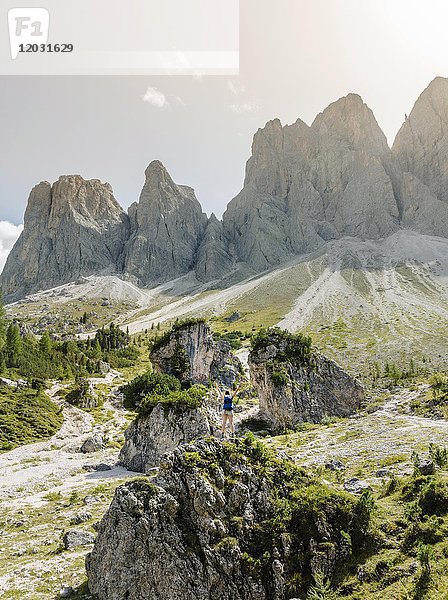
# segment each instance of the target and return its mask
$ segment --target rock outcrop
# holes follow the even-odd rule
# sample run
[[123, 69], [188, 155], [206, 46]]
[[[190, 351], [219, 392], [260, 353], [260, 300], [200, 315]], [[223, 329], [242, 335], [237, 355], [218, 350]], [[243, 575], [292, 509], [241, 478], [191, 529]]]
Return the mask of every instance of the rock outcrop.
[[397, 161], [403, 174], [400, 193], [403, 214], [402, 219], [403, 226], [426, 234], [448, 237], [448, 79], [437, 77], [421, 94], [397, 135], [392, 148], [393, 155]]
[[176, 376], [183, 382], [206, 384], [211, 380], [218, 382], [228, 387], [232, 386], [242, 369], [239, 359], [232, 355], [230, 344], [223, 340], [214, 341], [209, 327], [205, 322], [193, 320], [175, 325], [171, 331], [166, 334], [156, 342], [150, 356], [153, 366], [156, 370]]
[[249, 364], [252, 383], [259, 396], [261, 416], [271, 424], [274, 430], [292, 429], [304, 421], [316, 423], [321, 422], [323, 418], [333, 416], [347, 416], [353, 413], [359, 408], [364, 397], [364, 391], [362, 385], [345, 372], [337, 363], [312, 351], [309, 338], [300, 335], [295, 336], [276, 328], [259, 335], [249, 356]]
[[311, 480], [302, 469], [288, 461], [277, 458], [260, 443], [246, 439], [230, 445], [207, 439], [176, 450], [164, 458], [157, 479], [134, 481], [117, 488], [112, 504], [98, 526], [98, 533], [92, 553], [86, 559], [89, 590], [99, 600], [140, 600], [144, 598], [178, 600], [285, 600], [294, 596], [304, 598], [313, 574], [320, 572], [331, 578], [338, 568], [363, 541], [368, 523], [365, 514], [357, 510], [358, 500]]
[[149, 469], [158, 465], [162, 457], [168, 452], [172, 451], [179, 446], [205, 436], [215, 433], [216, 429], [213, 424], [212, 411], [204, 405], [199, 407], [192, 408], [185, 406], [178, 407], [171, 405], [157, 404], [149, 414], [140, 416], [134, 420], [125, 432], [125, 443], [120, 452], [118, 462], [129, 470], [146, 473]]
[[221, 279], [226, 276], [231, 272], [233, 265], [233, 261], [228, 251], [226, 241], [224, 235], [222, 222], [218, 220], [214, 214], [212, 213], [208, 221], [202, 241], [197, 252], [195, 270], [197, 278], [201, 281], [206, 282], [217, 279]]
[[207, 218], [195, 196], [192, 188], [175, 184], [165, 168], [159, 161], [152, 161], [145, 172], [146, 179], [138, 202], [130, 206], [129, 211], [131, 234], [127, 243], [124, 269], [127, 274], [135, 279], [137, 283], [144, 286], [173, 279], [195, 268], [195, 257], [207, 223]]
[[24, 218], [24, 229], [8, 257], [1, 278], [1, 290], [10, 299], [17, 298], [29, 292], [45, 289], [74, 280], [80, 276], [120, 271], [124, 245], [129, 233], [128, 218], [115, 199], [110, 185], [96, 180], [87, 181], [77, 175], [60, 177], [56, 183], [43, 182], [34, 187], [30, 195]]

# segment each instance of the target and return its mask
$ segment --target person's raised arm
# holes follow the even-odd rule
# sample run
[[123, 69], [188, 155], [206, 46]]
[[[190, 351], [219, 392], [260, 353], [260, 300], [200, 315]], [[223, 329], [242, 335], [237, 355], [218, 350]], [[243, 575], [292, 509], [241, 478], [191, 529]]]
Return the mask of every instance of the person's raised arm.
[[224, 394], [220, 389], [217, 383], [215, 383], [215, 387], [219, 397], [221, 401], [223, 400], [224, 396]]
[[242, 383], [240, 383], [237, 387], [233, 394], [235, 397], [238, 394], [242, 386]]

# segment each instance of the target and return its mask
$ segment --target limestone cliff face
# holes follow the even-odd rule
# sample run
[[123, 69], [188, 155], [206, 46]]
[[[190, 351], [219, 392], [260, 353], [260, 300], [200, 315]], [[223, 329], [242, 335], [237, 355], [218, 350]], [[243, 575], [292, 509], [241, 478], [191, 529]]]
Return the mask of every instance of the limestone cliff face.
[[218, 220], [213, 212], [207, 223], [204, 234], [197, 252], [195, 263], [195, 271], [197, 278], [201, 281], [206, 282], [223, 278], [231, 272], [233, 265], [233, 261], [228, 251], [227, 244], [224, 235], [222, 222]]
[[359, 408], [364, 397], [364, 391], [362, 385], [345, 372], [337, 363], [315, 352], [301, 356], [296, 352], [292, 335], [272, 331], [267, 334], [260, 347], [255, 347], [249, 355], [249, 364], [252, 383], [259, 396], [260, 412], [265, 420], [270, 422], [274, 430], [292, 429], [304, 421], [317, 423], [330, 416], [347, 416], [354, 413]]
[[243, 190], [229, 205], [223, 217], [224, 229], [234, 253], [239, 259], [247, 262], [256, 270], [266, 269], [282, 261], [289, 255], [311, 251], [330, 239], [336, 239], [347, 235], [372, 239], [385, 237], [399, 228], [399, 206], [394, 188], [397, 171], [385, 138], [372, 113], [359, 96], [351, 94], [334, 103], [318, 116], [310, 127], [299, 120], [294, 125], [283, 127], [278, 119], [270, 122], [254, 136], [252, 155], [248, 162]]
[[134, 420], [125, 432], [125, 443], [120, 452], [118, 462], [130, 470], [146, 473], [150, 468], [158, 465], [164, 454], [175, 449], [179, 446], [215, 432], [216, 415], [212, 415], [212, 410], [204, 406], [195, 408], [168, 406], [161, 404], [157, 404], [148, 415], [143, 415]]
[[42, 182], [31, 191], [24, 219], [24, 230], [9, 255], [0, 282], [4, 294], [10, 297], [18, 297], [28, 292], [52, 287], [75, 279], [81, 275], [115, 272], [120, 269], [124, 245], [129, 233], [128, 218], [115, 199], [110, 185], [96, 180], [87, 181], [77, 175], [60, 177], [58, 181], [52, 185], [47, 182]]
[[193, 321], [175, 326], [172, 331], [157, 342], [150, 356], [154, 368], [159, 371], [174, 375], [184, 382], [207, 384], [210, 380], [219, 382], [226, 386], [231, 386], [242, 369], [240, 361], [232, 355], [229, 343], [223, 340], [215, 341], [212, 336], [210, 328], [206, 323]]
[[126, 273], [134, 278], [140, 285], [148, 285], [173, 279], [194, 269], [196, 253], [205, 230], [207, 219], [191, 188], [175, 184], [160, 161], [152, 161], [145, 172], [146, 180], [140, 196], [140, 200], [129, 208], [131, 235], [126, 247], [126, 255], [124, 269]]
[[448, 79], [437, 77], [424, 91], [417, 100], [409, 116], [397, 134], [392, 150], [393, 154], [403, 173], [400, 193], [403, 210], [402, 222], [403, 226], [429, 235], [448, 236]]
[[448, 204], [448, 79], [437, 76], [423, 92], [417, 100], [410, 114], [398, 133], [393, 145], [393, 153], [401, 167], [402, 171], [411, 173], [429, 188], [434, 197], [443, 202]]
[[[366, 522], [358, 525], [354, 500], [311, 480], [300, 468], [289, 462], [270, 455], [260, 442], [243, 440], [227, 445], [210, 439], [177, 449], [165, 457], [156, 480], [136, 481], [119, 487], [108, 511], [100, 522], [93, 550], [86, 560], [89, 590], [99, 600], [140, 600], [144, 598], [166, 600], [285, 600], [294, 596], [304, 598], [313, 573], [320, 571], [331, 577], [346, 560], [352, 550], [346, 544], [347, 536], [351, 536], [354, 548], [363, 539]], [[313, 483], [314, 499], [305, 502], [307, 486]]]

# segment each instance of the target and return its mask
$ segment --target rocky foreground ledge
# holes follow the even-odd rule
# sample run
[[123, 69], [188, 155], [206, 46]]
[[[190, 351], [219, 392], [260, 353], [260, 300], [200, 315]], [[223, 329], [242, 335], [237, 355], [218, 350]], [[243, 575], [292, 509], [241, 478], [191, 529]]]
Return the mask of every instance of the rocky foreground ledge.
[[94, 547], [86, 562], [90, 592], [100, 600], [159, 600], [284, 600], [305, 595], [316, 573], [323, 573], [330, 578], [343, 569], [351, 552], [362, 548], [366, 540], [369, 518], [365, 496], [358, 499], [321, 483], [288, 460], [279, 457], [250, 435], [232, 444], [208, 439], [184, 446], [165, 456], [157, 479], [142, 478], [118, 487], [110, 507], [100, 523]]

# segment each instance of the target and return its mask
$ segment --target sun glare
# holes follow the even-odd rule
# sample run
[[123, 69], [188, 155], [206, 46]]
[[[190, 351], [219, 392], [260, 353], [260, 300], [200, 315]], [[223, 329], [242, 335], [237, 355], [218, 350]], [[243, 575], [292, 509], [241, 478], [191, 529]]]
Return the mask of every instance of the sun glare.
[[380, 0], [378, 4], [385, 21], [395, 28], [404, 42], [420, 54], [421, 58], [439, 70], [442, 75], [448, 72], [448, 37], [446, 31], [448, 20], [448, 2], [444, 0], [428, 0], [424, 2], [420, 0]]

